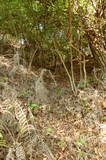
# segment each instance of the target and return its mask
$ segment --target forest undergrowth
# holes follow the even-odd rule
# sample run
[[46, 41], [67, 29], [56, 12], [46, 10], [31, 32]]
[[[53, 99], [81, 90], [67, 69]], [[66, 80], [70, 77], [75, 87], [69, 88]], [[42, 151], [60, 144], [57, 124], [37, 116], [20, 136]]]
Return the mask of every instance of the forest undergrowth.
[[20, 65], [16, 68], [14, 68], [14, 61], [12, 58], [1, 56], [0, 59], [0, 160], [65, 160], [106, 160], [106, 125], [105, 127], [106, 119], [106, 90], [103, 88], [95, 88], [91, 86], [81, 89], [79, 87], [77, 95], [73, 95], [68, 80], [65, 80], [65, 77], [57, 78], [59, 73], [54, 75], [46, 69], [42, 69], [28, 72], [24, 66]]

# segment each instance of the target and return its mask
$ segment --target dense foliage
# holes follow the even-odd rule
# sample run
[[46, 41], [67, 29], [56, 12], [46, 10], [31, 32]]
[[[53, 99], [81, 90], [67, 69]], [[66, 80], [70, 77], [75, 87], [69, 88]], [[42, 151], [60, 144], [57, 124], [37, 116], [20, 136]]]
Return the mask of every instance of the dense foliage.
[[80, 1], [74, 0], [51, 0], [53, 1], [45, 0], [29, 0], [25, 1], [21, 0], [20, 1], [16, 0], [0, 0], [0, 33], [2, 38], [6, 37], [5, 41], [7, 40], [24, 43], [27, 47], [27, 54], [28, 58], [33, 55], [28, 52], [34, 52], [36, 49], [36, 56], [32, 57], [36, 60], [34, 62], [38, 61], [38, 65], [40, 64], [41, 68], [48, 64], [48, 61], [50, 61], [50, 66], [54, 65], [57, 60], [55, 60], [60, 58], [57, 52], [61, 52], [63, 60], [70, 61], [70, 55], [71, 53], [73, 58], [78, 57], [78, 62], [83, 60], [83, 56], [92, 55], [96, 63], [105, 71], [106, 66], [106, 51], [105, 53], [106, 45], [106, 32], [105, 30], [106, 26], [105, 22], [106, 14], [106, 5], [105, 0], [78, 0]]

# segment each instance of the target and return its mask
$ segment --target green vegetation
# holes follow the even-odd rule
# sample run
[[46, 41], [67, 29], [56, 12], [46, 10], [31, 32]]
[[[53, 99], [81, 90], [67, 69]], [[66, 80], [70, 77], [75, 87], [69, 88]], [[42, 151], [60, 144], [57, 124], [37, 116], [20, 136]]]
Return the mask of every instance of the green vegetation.
[[6, 141], [5, 141], [2, 133], [0, 133], [0, 147], [6, 147]]
[[31, 104], [28, 106], [32, 109], [38, 108], [40, 106], [37, 104]]

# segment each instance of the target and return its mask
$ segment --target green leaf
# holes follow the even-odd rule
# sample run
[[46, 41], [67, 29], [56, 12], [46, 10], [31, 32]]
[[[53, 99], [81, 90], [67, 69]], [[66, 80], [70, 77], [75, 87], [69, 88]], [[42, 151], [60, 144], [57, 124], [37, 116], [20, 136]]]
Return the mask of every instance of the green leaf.
[[78, 146], [81, 146], [86, 144], [84, 139], [78, 139], [76, 143], [77, 143]]
[[78, 150], [78, 155], [79, 157], [83, 157], [84, 159], [85, 155], [85, 152], [79, 151]]
[[106, 116], [102, 117], [101, 118], [102, 121], [106, 121]]
[[37, 104], [30, 104], [29, 106], [31, 109], [38, 108], [40, 106]]
[[53, 131], [53, 129], [52, 128], [48, 128], [47, 131], [47, 133], [52, 133]]
[[3, 138], [3, 135], [0, 131], [0, 147], [6, 147], [6, 142]]
[[3, 136], [1, 132], [0, 135], [0, 139], [3, 139]]
[[60, 141], [56, 144], [60, 145], [58, 146], [62, 148], [65, 147], [66, 143], [67, 142], [61, 141]]

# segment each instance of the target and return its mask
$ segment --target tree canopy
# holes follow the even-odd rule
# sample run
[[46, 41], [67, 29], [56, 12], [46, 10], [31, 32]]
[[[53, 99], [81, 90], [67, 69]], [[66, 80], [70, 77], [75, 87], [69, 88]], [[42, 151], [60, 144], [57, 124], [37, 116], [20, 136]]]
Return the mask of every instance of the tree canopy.
[[[106, 29], [105, 31], [106, 25], [105, 21], [106, 15], [106, 5], [105, 0], [50, 0], [52, 1], [46, 0], [29, 0], [25, 1], [21, 0], [20, 1], [16, 0], [0, 0], [0, 31], [1, 37], [6, 37], [8, 40], [10, 36], [13, 41], [17, 41], [26, 44], [29, 48], [29, 52], [33, 47], [33, 49], [37, 48], [37, 56], [35, 56], [35, 59], [41, 55], [43, 61], [47, 62], [48, 61], [53, 61], [53, 57], [58, 57], [56, 50], [60, 51], [64, 59], [70, 59], [70, 51], [73, 57], [79, 57], [89, 55], [93, 56], [95, 63], [99, 64], [99, 65], [104, 71], [106, 67]], [[3, 39], [1, 38], [1, 45]]]

